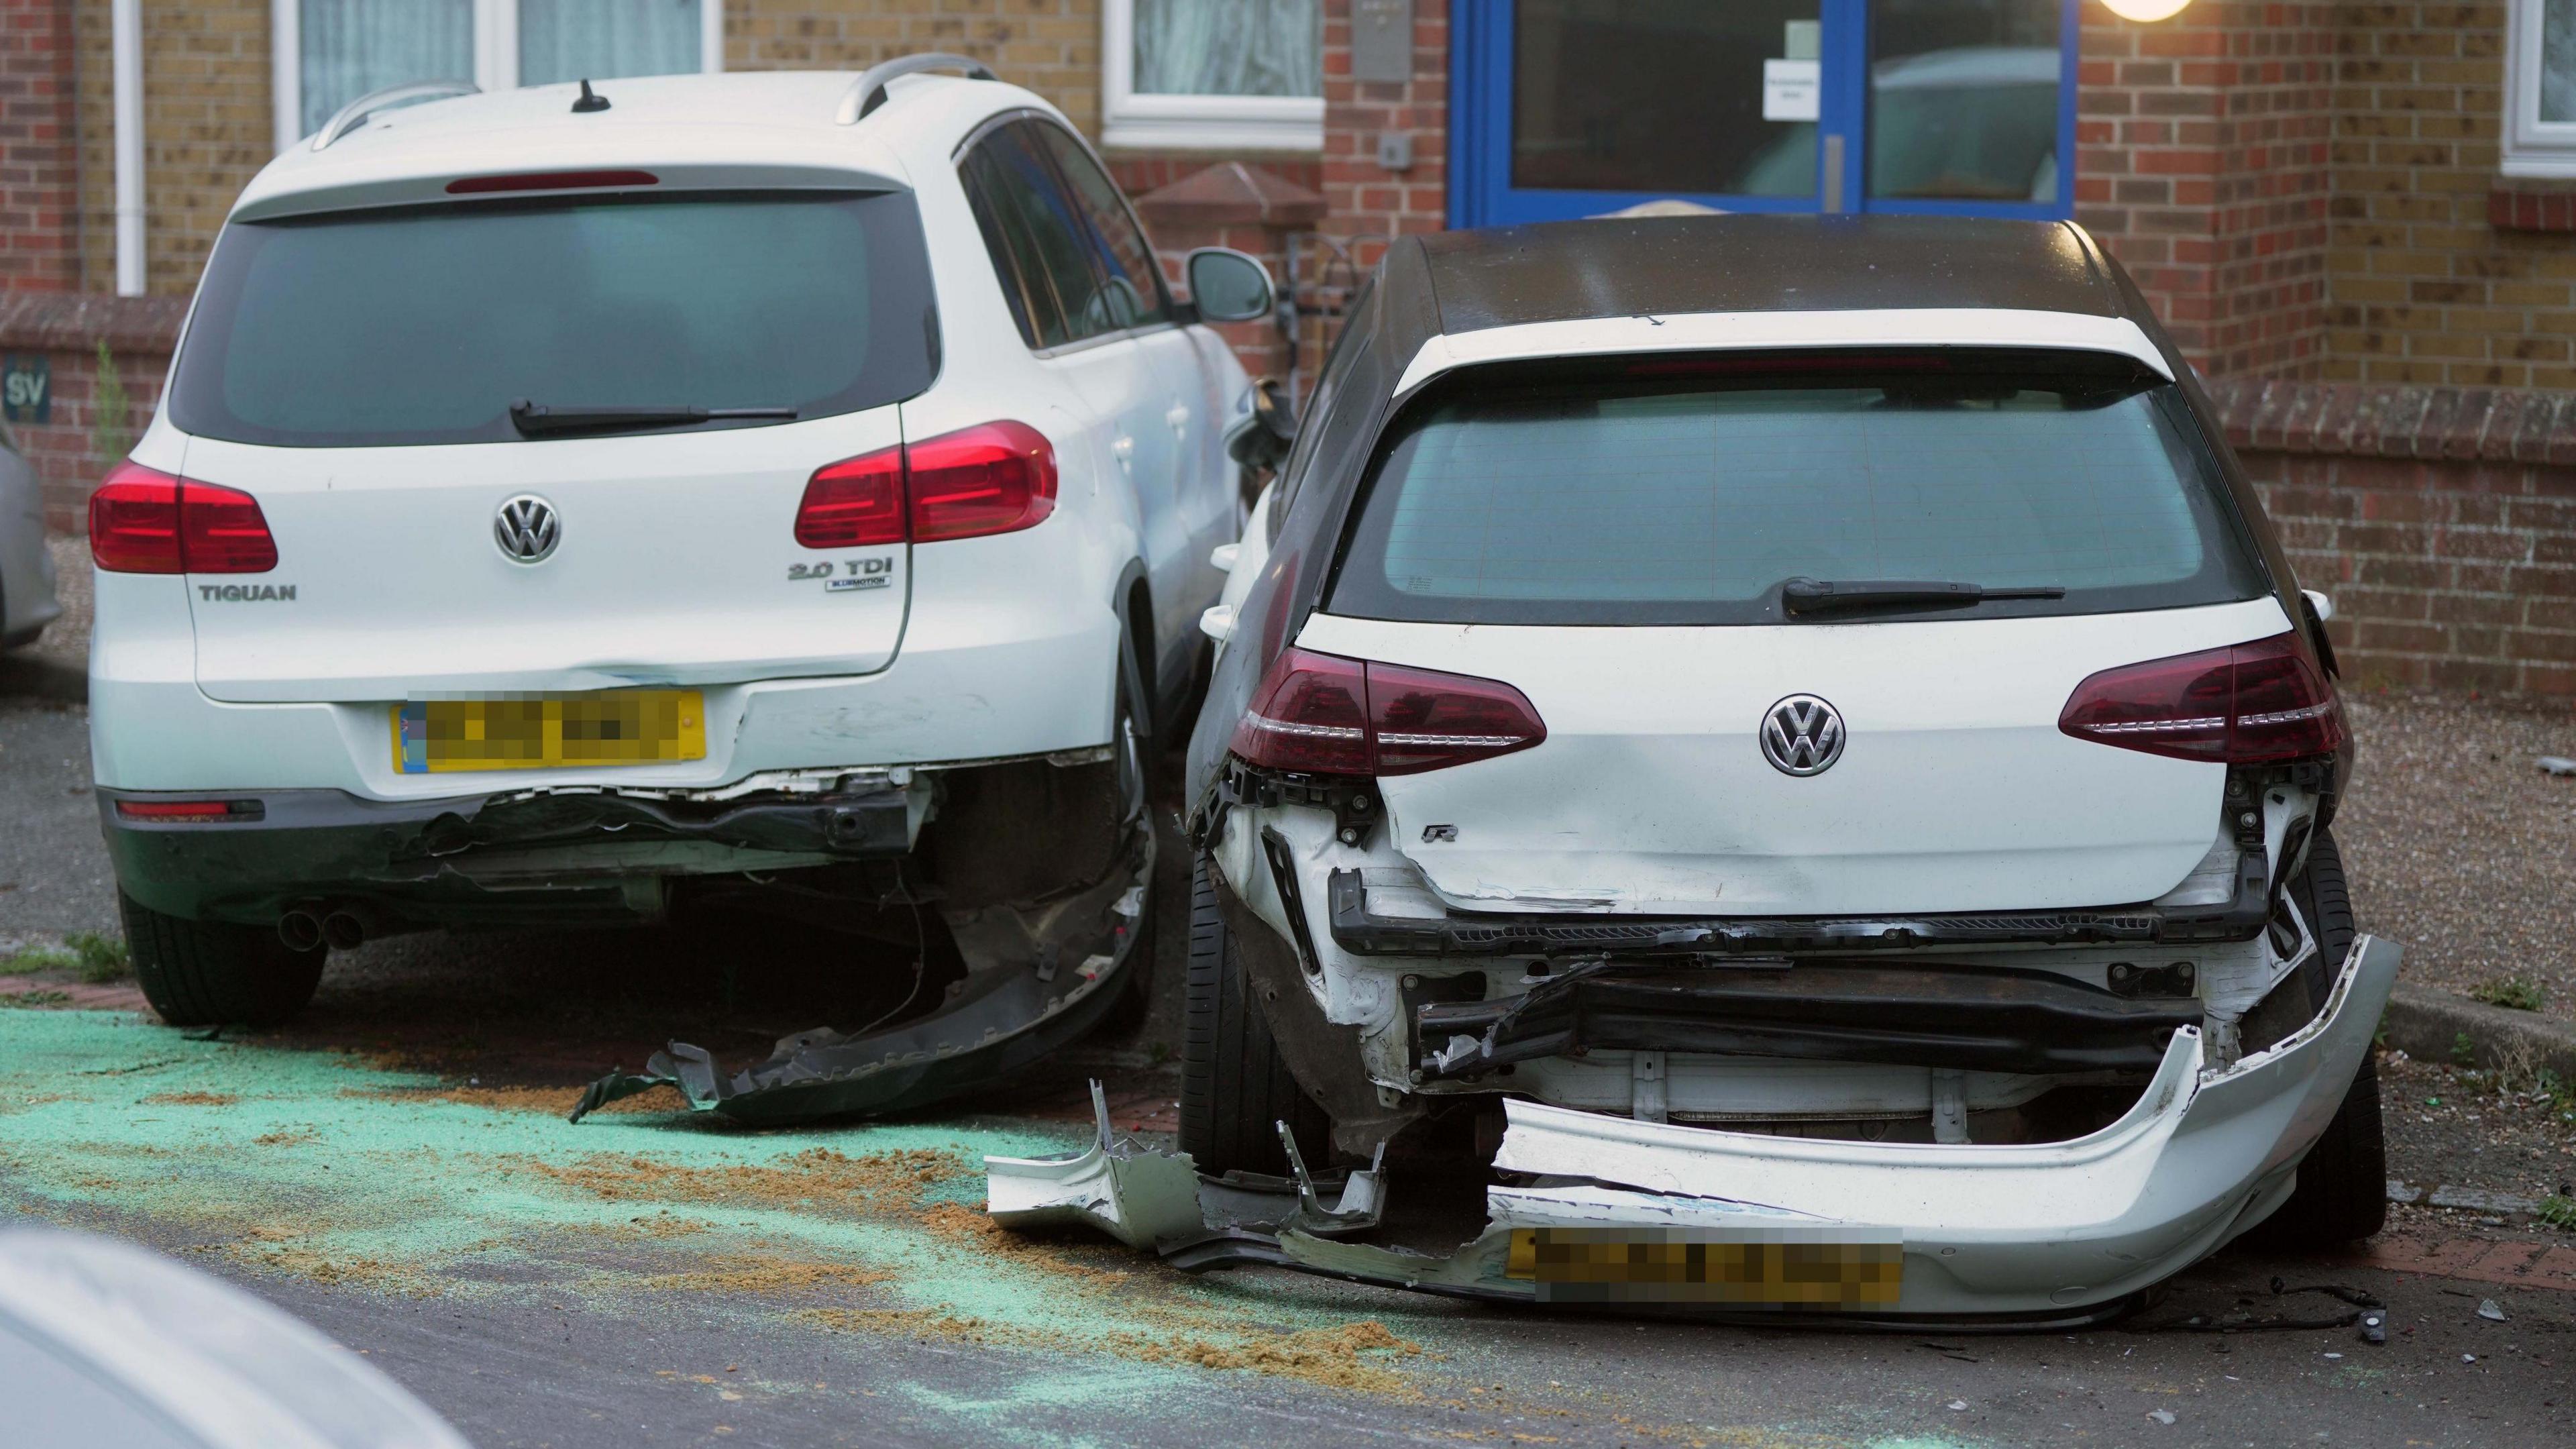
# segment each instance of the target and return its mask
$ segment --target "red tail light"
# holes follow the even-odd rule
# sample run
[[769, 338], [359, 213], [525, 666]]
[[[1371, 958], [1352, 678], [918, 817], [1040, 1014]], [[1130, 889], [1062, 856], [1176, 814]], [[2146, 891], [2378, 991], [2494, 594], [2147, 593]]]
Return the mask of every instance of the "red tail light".
[[239, 490], [175, 477], [127, 461], [113, 470], [90, 498], [89, 521], [93, 559], [103, 571], [145, 573], [260, 573], [274, 569], [279, 554], [255, 498]]
[[1516, 688], [1498, 681], [1356, 660], [1292, 648], [1281, 653], [1254, 693], [1252, 706], [1235, 728], [1230, 749], [1249, 763], [1282, 770], [1347, 775], [1417, 774], [1531, 748], [1546, 738], [1545, 726], [1530, 703]]
[[2299, 634], [2286, 633], [2263, 640], [2107, 670], [2090, 676], [2077, 687], [2061, 714], [2060, 730], [2077, 738], [2174, 758], [2244, 764], [2276, 762], [2332, 754], [2346, 740], [2337, 695]]
[[1057, 492], [1057, 469], [1051, 445], [1036, 429], [1004, 420], [881, 451], [825, 467], [809, 479], [794, 530], [800, 544], [817, 549], [905, 542], [922, 543], [1016, 531], [1033, 526], [1052, 514]]
[[812, 475], [803, 498], [794, 528], [798, 543], [815, 549], [901, 543], [906, 537], [902, 448], [894, 447], [827, 466]]
[[591, 170], [561, 172], [512, 174], [462, 178], [448, 183], [444, 189], [450, 194], [475, 194], [656, 185], [659, 179], [655, 174], [639, 170]]
[[917, 543], [1014, 531], [1034, 526], [1052, 513], [1057, 491], [1057, 468], [1050, 443], [1037, 430], [1022, 423], [1006, 421], [982, 425], [906, 446], [912, 540]]

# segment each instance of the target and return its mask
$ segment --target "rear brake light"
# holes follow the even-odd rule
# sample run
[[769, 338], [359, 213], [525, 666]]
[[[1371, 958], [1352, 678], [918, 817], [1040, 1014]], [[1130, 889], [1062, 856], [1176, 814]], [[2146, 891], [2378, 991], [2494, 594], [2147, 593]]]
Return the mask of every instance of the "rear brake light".
[[1002, 420], [828, 465], [810, 478], [796, 519], [795, 536], [802, 545], [817, 549], [912, 542], [922, 543], [1010, 532], [1034, 526], [1052, 513], [1057, 493], [1057, 469], [1052, 447], [1044, 435], [1026, 424]]
[[2077, 687], [2060, 715], [2061, 731], [2081, 739], [2176, 758], [2240, 764], [2270, 763], [2335, 753], [2346, 741], [2337, 695], [2299, 634], [2285, 633], [2267, 639], [2106, 670], [2088, 677]]
[[127, 461], [113, 470], [90, 498], [89, 521], [93, 559], [102, 571], [139, 573], [260, 573], [276, 567], [278, 552], [255, 498], [239, 490], [175, 477]]
[[150, 800], [120, 799], [115, 802], [116, 811], [120, 818], [169, 822], [255, 819], [265, 814], [262, 802], [255, 800]]
[[657, 185], [659, 179], [654, 173], [638, 170], [591, 170], [585, 171], [511, 174], [464, 178], [449, 182], [444, 189], [450, 194], [476, 194]]
[[1289, 771], [1351, 775], [1399, 775], [1445, 768], [1530, 748], [1545, 740], [1546, 728], [1525, 695], [1500, 681], [1355, 660], [1293, 648], [1282, 652], [1255, 691], [1252, 705], [1236, 726], [1230, 749], [1250, 764]]
[[1057, 490], [1057, 470], [1052, 448], [1045, 436], [1026, 424], [1002, 420], [906, 445], [912, 540], [917, 543], [1014, 531], [1033, 526], [1052, 514]]
[[815, 549], [901, 543], [906, 537], [902, 448], [897, 446], [818, 469], [807, 485], [794, 526], [798, 543]]

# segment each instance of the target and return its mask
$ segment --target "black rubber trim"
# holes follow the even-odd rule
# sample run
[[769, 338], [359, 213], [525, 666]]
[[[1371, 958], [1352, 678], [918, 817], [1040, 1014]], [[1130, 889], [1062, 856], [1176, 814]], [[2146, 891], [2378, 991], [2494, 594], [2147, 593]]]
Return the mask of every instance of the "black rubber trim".
[[1331, 934], [1341, 949], [1360, 956], [1431, 956], [1708, 955], [1901, 950], [1933, 945], [2097, 945], [2248, 938], [2263, 928], [2265, 912], [2241, 910], [2242, 901], [2219, 912], [2182, 917], [2148, 906], [2092, 911], [2027, 911], [1868, 917], [1608, 917], [1597, 915], [1447, 913], [1438, 918], [1382, 917], [1368, 913], [1361, 875], [1355, 870], [1335, 870], [1328, 879]]

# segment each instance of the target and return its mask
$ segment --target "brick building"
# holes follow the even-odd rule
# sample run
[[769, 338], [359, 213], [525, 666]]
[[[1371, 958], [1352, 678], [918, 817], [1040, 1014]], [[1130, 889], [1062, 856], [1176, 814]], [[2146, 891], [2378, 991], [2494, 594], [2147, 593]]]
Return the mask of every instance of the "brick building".
[[[1302, 342], [1294, 356], [1258, 328], [1237, 339], [1265, 370], [1310, 372], [1338, 301], [1393, 234], [1649, 208], [2001, 215], [2080, 220], [2129, 266], [2215, 389], [2311, 584], [2336, 592], [2346, 655], [2362, 678], [2576, 695], [2576, 5], [2567, 0], [2359, 3], [2199, 0], [2161, 22], [2123, 20], [2097, 0], [1193, 0], [0, 0], [0, 351], [49, 370], [49, 420], [12, 425], [46, 472], [66, 526], [109, 446], [149, 408], [186, 297], [233, 195], [275, 153], [360, 89], [431, 75], [503, 85], [678, 69], [843, 68], [923, 49], [962, 50], [1049, 97], [1101, 145], [1168, 250], [1218, 239], [1266, 254], [1295, 284]], [[100, 356], [112, 356], [130, 415], [95, 417]]]

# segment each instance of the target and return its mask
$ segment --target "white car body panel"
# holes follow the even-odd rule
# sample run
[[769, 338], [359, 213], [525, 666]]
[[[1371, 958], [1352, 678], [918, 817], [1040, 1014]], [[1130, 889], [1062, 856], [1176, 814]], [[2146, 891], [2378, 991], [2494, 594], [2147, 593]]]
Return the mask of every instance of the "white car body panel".
[[1392, 390], [1399, 397], [1453, 368], [1491, 362], [1537, 358], [1745, 349], [1952, 346], [2054, 348], [2115, 353], [2132, 358], [2168, 379], [2171, 369], [2145, 333], [2129, 319], [2044, 311], [1925, 308], [1911, 309], [1678, 314], [1669, 316], [1601, 318], [1531, 323], [1434, 336], [1424, 343]]
[[[2203, 608], [2013, 619], [1670, 628], [1437, 625], [1312, 615], [1297, 642], [1309, 650], [1507, 681], [1528, 696], [1548, 730], [1540, 746], [1484, 761], [1379, 781], [1395, 844], [1449, 904], [1479, 911], [1592, 911], [1666, 914], [1797, 915], [2097, 907], [2151, 900], [2177, 885], [2211, 850], [2225, 767], [2108, 747], [2062, 734], [2057, 717], [2077, 684], [2099, 669], [2278, 635], [2290, 626], [2271, 598]], [[1834, 767], [1803, 779], [1779, 772], [1761, 754], [1757, 730], [1774, 702], [1799, 693], [1820, 695], [1842, 711], [1849, 743]], [[1425, 838], [1432, 825], [1454, 825], [1454, 839]]]
[[[248, 491], [261, 502], [281, 555], [272, 573], [194, 578], [101, 573], [91, 683], [95, 779], [111, 790], [331, 789], [382, 801], [566, 786], [709, 789], [778, 770], [929, 765], [1098, 749], [1113, 735], [1126, 585], [1149, 579], [1161, 674], [1177, 680], [1202, 640], [1194, 625], [1223, 582], [1205, 559], [1235, 531], [1235, 475], [1214, 424], [1238, 410], [1249, 384], [1229, 348], [1206, 327], [1159, 327], [1044, 356], [1021, 342], [955, 171], [953, 153], [982, 122], [1004, 111], [1062, 117], [1036, 95], [1008, 85], [920, 75], [895, 80], [885, 106], [856, 127], [832, 121], [851, 75], [770, 74], [619, 80], [602, 117], [566, 117], [571, 86], [442, 101], [386, 112], [324, 151], [291, 147], [243, 192], [236, 218], [435, 198], [451, 176], [604, 166], [648, 168], [670, 185], [910, 186], [921, 213], [940, 325], [940, 370], [928, 391], [900, 405], [782, 425], [651, 435], [406, 448], [289, 449], [189, 438], [158, 414], [132, 453], [138, 464]], [[874, 550], [808, 551], [791, 534], [798, 498], [815, 468], [881, 447], [1006, 418], [1030, 424], [1056, 447], [1058, 506], [1041, 525], [1014, 533]], [[642, 683], [702, 688], [708, 715], [705, 759], [624, 767], [417, 775], [394, 773], [390, 705], [409, 698], [609, 689]], [[525, 490], [563, 510], [565, 541], [540, 565], [510, 563], [491, 539], [496, 506]], [[887, 589], [833, 593], [786, 577], [790, 565], [848, 558], [887, 561]], [[201, 597], [204, 586], [294, 585], [294, 601]], [[1116, 462], [1121, 420], [1152, 461], [1143, 480]]]

